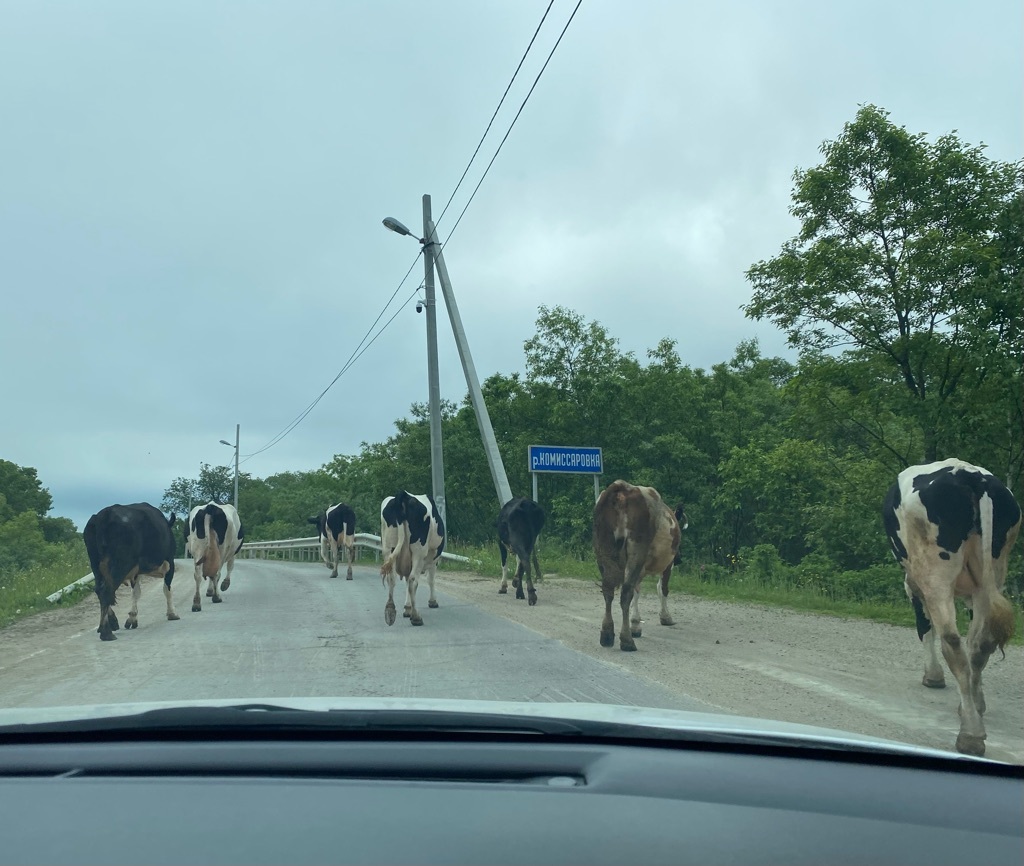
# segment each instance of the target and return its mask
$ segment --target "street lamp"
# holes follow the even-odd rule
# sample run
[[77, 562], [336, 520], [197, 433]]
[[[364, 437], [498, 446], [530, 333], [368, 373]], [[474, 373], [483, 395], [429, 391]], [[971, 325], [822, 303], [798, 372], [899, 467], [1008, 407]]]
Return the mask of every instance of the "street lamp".
[[[430, 430], [431, 484], [434, 501], [443, 522], [447, 527], [447, 521], [440, 403], [434, 275], [434, 261], [432, 245], [422, 240], [424, 261], [424, 296], [423, 305], [426, 311], [428, 382], [428, 401]], [[383, 219], [383, 226], [399, 235], [416, 237], [405, 225], [396, 219], [390, 217]], [[424, 236], [431, 216], [430, 196], [423, 195]]]
[[239, 443], [240, 425], [236, 423], [236, 437], [234, 445], [226, 440], [219, 440], [220, 443], [234, 448], [234, 507], [237, 513], [238, 505], [238, 488], [239, 466]]
[[[423, 247], [425, 274], [425, 298], [423, 303], [427, 312], [428, 338], [428, 374], [430, 395], [431, 447], [432, 479], [434, 494], [441, 516], [445, 519], [443, 500], [443, 471], [437, 357], [434, 275], [435, 266], [437, 272], [482, 440], [488, 464], [500, 505], [504, 505], [513, 497], [497, 444], [447, 270], [431, 216], [430, 195], [423, 195], [424, 238], [418, 239]], [[389, 217], [382, 221], [386, 228], [401, 235], [416, 236], [397, 219]]]

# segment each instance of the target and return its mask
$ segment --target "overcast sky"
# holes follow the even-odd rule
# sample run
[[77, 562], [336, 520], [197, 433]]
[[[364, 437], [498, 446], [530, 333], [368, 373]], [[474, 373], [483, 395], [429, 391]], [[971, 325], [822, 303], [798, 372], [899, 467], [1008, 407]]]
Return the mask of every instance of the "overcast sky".
[[[418, 244], [382, 229], [381, 218], [391, 215], [420, 231], [422, 193], [432, 194], [435, 220], [454, 188], [548, 2], [501, 2], [212, 2], [53, 2], [0, 0], [0, 457], [37, 469], [60, 514], [79, 524], [108, 503], [159, 499], [170, 480], [231, 459], [235, 424], [241, 423], [243, 456], [263, 446], [317, 396], [339, 370], [414, 260]], [[585, 0], [445, 253], [480, 377], [520, 370], [539, 304], [562, 304], [602, 323], [640, 358], [665, 335], [677, 339], [684, 362], [702, 368], [728, 359], [739, 340], [757, 336], [766, 353], [785, 353], [784, 339], [769, 325], [747, 321], [738, 308], [750, 297], [744, 271], [796, 233], [788, 209], [793, 169], [819, 164], [818, 148], [869, 102], [890, 110], [893, 121], [933, 136], [956, 129], [968, 143], [986, 142], [991, 157], [1013, 161], [1024, 154], [1021, 0], [844, 0], [672, 2]], [[425, 321], [411, 302], [291, 436], [244, 464], [256, 476], [310, 468], [388, 436], [413, 402], [426, 400]], [[438, 230], [445, 239], [576, 2], [557, 0], [475, 166]], [[459, 402], [466, 390], [450, 329], [439, 320], [442, 397]], [[395, 301], [409, 299], [423, 275], [419, 263]]]

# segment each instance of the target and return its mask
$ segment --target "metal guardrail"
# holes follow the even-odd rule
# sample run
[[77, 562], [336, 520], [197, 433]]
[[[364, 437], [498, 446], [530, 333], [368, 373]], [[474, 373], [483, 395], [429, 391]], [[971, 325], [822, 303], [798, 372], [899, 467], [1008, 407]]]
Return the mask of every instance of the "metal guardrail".
[[[319, 561], [320, 536], [264, 541], [245, 542], [238, 554], [238, 558], [268, 558], [269, 551], [285, 551], [287, 559]], [[367, 533], [356, 533], [355, 538], [357, 557], [360, 547], [374, 550], [375, 562], [380, 560], [381, 544], [380, 537]], [[46, 597], [51, 604], [57, 601], [63, 596], [72, 592], [78, 587], [93, 580], [93, 574], [90, 573]], [[480, 564], [478, 560], [445, 551], [440, 555], [443, 560]]]
[[[289, 559], [295, 557], [301, 560], [320, 560], [320, 535], [311, 537], [264, 541], [245, 542], [238, 556], [242, 558], [266, 558], [269, 551], [287, 551]], [[354, 537], [357, 553], [361, 547], [373, 550], [375, 554], [375, 561], [379, 561], [381, 549], [381, 540], [379, 536], [367, 533], [356, 533]], [[467, 563], [478, 562], [467, 557], [445, 551], [440, 556], [445, 560]]]

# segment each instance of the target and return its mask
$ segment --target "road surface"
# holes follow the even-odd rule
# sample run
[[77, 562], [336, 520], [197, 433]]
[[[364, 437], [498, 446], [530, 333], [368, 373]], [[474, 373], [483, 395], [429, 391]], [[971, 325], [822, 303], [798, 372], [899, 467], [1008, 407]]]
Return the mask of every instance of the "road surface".
[[[139, 628], [105, 644], [97, 637], [98, 603], [91, 594], [79, 604], [39, 614], [0, 631], [0, 706], [21, 707], [136, 701], [313, 696], [404, 697], [543, 701], [582, 701], [723, 712], [829, 727], [951, 750], [957, 731], [957, 691], [949, 673], [944, 691], [921, 687], [922, 653], [914, 629], [679, 596], [669, 599], [677, 625], [666, 629], [658, 623], [656, 598], [648, 585], [640, 603], [645, 629], [635, 654], [598, 646], [603, 600], [594, 582], [548, 576], [539, 586], [537, 607], [497, 593], [498, 579], [451, 571], [438, 576], [440, 609], [428, 610], [426, 586], [421, 584], [419, 606], [426, 625], [417, 629], [401, 618], [389, 628], [382, 616], [386, 594], [374, 566], [356, 566], [355, 580], [331, 579], [321, 564], [240, 560], [222, 605], [205, 598], [202, 613], [191, 613], [192, 561], [178, 561], [173, 593], [180, 621], [167, 622], [159, 579], [145, 578]], [[1004, 660], [996, 653], [986, 670], [988, 758], [1024, 764], [1024, 647], [1010, 646]], [[117, 610], [122, 624], [131, 601], [129, 591], [121, 589]], [[398, 608], [404, 603], [404, 585], [395, 588]]]
[[[215, 605], [204, 595], [201, 613], [190, 611], [194, 587], [191, 561], [178, 560], [172, 593], [180, 621], [167, 621], [160, 579], [146, 577], [139, 609], [139, 628], [129, 632], [122, 627], [132, 599], [126, 586], [119, 590], [116, 611], [122, 626], [114, 642], [102, 642], [97, 634], [98, 602], [92, 595], [78, 605], [35, 616], [0, 632], [0, 704], [9, 707], [54, 706], [87, 703], [202, 699], [342, 696], [593, 702], [701, 710], [710, 708], [570, 649], [556, 641], [439, 591], [439, 609], [428, 609], [425, 581], [416, 601], [426, 624], [414, 628], [402, 617], [390, 628], [383, 619], [386, 593], [375, 567], [356, 566], [354, 580], [330, 579], [328, 570], [319, 564], [252, 560], [238, 560], [223, 603]], [[399, 612], [404, 602], [404, 583], [395, 592]]]

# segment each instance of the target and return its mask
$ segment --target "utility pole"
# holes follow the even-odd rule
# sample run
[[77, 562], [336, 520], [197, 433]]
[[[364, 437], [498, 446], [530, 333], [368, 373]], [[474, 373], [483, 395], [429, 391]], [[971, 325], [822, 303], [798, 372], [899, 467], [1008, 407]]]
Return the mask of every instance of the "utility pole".
[[234, 478], [234, 507], [237, 513], [238, 505], [238, 490], [239, 468], [239, 453], [240, 431], [240, 424], [236, 424], [235, 455]]
[[[447, 527], [441, 416], [439, 389], [439, 376], [434, 275], [434, 246], [426, 242], [423, 246], [425, 301], [427, 332], [428, 395], [430, 433], [431, 481], [434, 500], [443, 522]], [[428, 233], [433, 225], [431, 217], [431, 197], [425, 194], [422, 198], [424, 237], [431, 238]]]
[[[467, 383], [490, 470], [500, 507], [513, 498], [493, 429], [482, 393], [464, 329], [433, 222], [429, 217], [429, 196], [424, 195], [424, 223], [425, 235], [424, 254], [431, 250]], [[429, 291], [433, 296], [432, 284]]]

